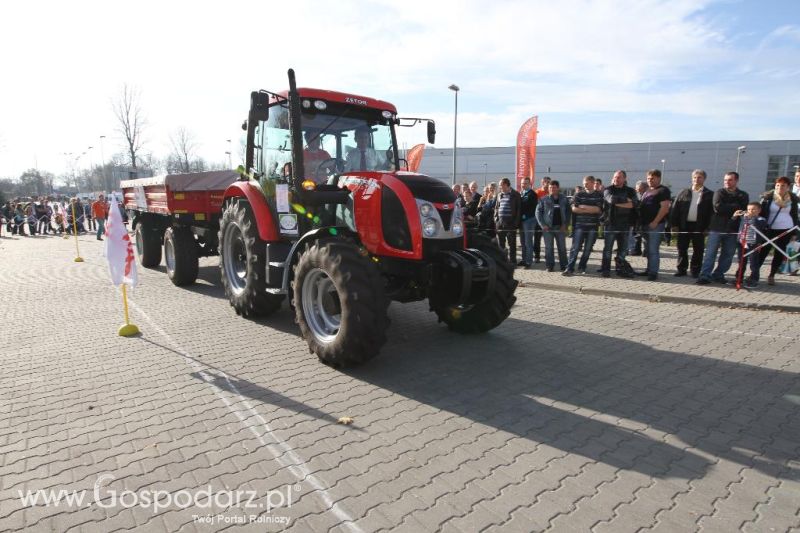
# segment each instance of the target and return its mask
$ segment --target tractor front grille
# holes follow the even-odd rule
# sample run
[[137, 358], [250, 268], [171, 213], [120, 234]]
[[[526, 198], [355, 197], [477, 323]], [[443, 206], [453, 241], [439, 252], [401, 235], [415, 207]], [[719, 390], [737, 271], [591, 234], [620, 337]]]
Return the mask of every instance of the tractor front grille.
[[396, 249], [410, 251], [412, 250], [412, 245], [411, 234], [406, 214], [402, 204], [396, 193], [387, 186], [382, 186], [382, 192], [381, 221], [384, 239], [387, 244]]
[[442, 251], [450, 251], [464, 249], [464, 243], [463, 238], [446, 239], [423, 239], [423, 259], [432, 259], [437, 254]]
[[453, 215], [453, 209], [437, 209], [440, 217], [445, 231], [450, 231], [451, 220]]

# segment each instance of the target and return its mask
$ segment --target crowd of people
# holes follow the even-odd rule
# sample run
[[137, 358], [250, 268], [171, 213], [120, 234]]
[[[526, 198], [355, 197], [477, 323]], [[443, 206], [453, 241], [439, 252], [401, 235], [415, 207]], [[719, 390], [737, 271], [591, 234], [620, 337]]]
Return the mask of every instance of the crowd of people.
[[[776, 179], [773, 189], [765, 192], [754, 202], [738, 187], [739, 175], [731, 170], [724, 175], [722, 188], [712, 191], [705, 186], [707, 173], [699, 168], [691, 173], [690, 185], [673, 197], [670, 190], [661, 183], [661, 171], [654, 169], [646, 172], [646, 178], [629, 187], [625, 170], [614, 171], [608, 186], [595, 176], [585, 176], [572, 196], [565, 195], [558, 180], [544, 177], [539, 189], [533, 189], [530, 178], [522, 179], [520, 192], [513, 189], [508, 178], [486, 185], [481, 193], [476, 182], [453, 185], [467, 227], [494, 237], [515, 266], [530, 268], [541, 261], [541, 241], [544, 240], [544, 261], [547, 272], [555, 272], [557, 253], [558, 269], [563, 275], [585, 274], [597, 238], [603, 239], [599, 274], [609, 278], [613, 269], [618, 277], [629, 278], [640, 275], [654, 282], [659, 277], [661, 244], [675, 235], [678, 255], [675, 277], [692, 275], [697, 284], [728, 283], [726, 276], [737, 257], [736, 280], [748, 287], [756, 287], [760, 280], [760, 272], [771, 251], [773, 256], [767, 275], [768, 284], [773, 285], [779, 270], [795, 276], [798, 272], [800, 169], [795, 174], [794, 184], [785, 175]], [[11, 235], [37, 235], [96, 232], [96, 238], [101, 241], [109, 205], [102, 193], [96, 200], [38, 198], [10, 201], [1, 207], [0, 222]], [[646, 269], [636, 273], [627, 260], [628, 255], [646, 256]], [[521, 256], [517, 263], [517, 239], [519, 233]], [[567, 248], [567, 237], [571, 237], [571, 246]], [[124, 221], [127, 216], [120, 205]]]
[[[800, 169], [796, 172], [793, 184], [787, 176], [778, 177], [773, 188], [752, 202], [747, 193], [738, 188], [739, 174], [733, 171], [725, 173], [722, 188], [713, 191], [705, 187], [706, 171], [699, 169], [692, 171], [689, 186], [674, 196], [662, 182], [661, 170], [646, 171], [646, 178], [629, 187], [625, 170], [615, 171], [608, 185], [595, 176], [586, 176], [570, 197], [565, 195], [558, 180], [543, 177], [540, 188], [532, 189], [531, 179], [523, 178], [520, 191], [513, 190], [507, 177], [485, 186], [481, 194], [476, 182], [452, 185], [467, 225], [496, 239], [501, 248], [508, 250], [509, 260], [516, 266], [527, 268], [541, 261], [541, 241], [544, 240], [544, 261], [547, 272], [558, 270], [565, 276], [585, 273], [597, 238], [603, 239], [599, 274], [610, 278], [613, 269], [620, 278], [643, 276], [652, 281], [657, 280], [660, 272], [661, 245], [675, 236], [678, 256], [675, 277], [691, 275], [699, 285], [730, 282], [726, 276], [737, 258], [736, 280], [750, 289], [759, 285], [761, 268], [772, 251], [773, 257], [768, 270], [767, 283], [772, 286], [779, 271], [797, 276], [799, 244], [798, 198], [800, 194]], [[646, 269], [637, 273], [626, 259], [630, 255], [646, 256]], [[517, 236], [518, 232], [522, 257], [517, 263]], [[571, 247], [567, 247], [567, 236], [572, 236]]]
[[[96, 200], [75, 197], [67, 199], [54, 199], [44, 196], [37, 198], [23, 199], [19, 198], [5, 203], [0, 211], [0, 225], [4, 226], [7, 234], [24, 236], [73, 234], [76, 230], [79, 235], [95, 231], [97, 240], [102, 240], [108, 215], [109, 203], [101, 193]], [[120, 209], [125, 217], [121, 204]]]

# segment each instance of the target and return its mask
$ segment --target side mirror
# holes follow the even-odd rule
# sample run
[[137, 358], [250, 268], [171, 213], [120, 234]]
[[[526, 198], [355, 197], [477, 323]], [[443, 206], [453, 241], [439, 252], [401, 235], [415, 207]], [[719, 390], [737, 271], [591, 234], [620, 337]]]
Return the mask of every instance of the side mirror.
[[243, 131], [247, 131], [247, 126], [248, 124], [246, 119], [242, 124], [241, 127]]
[[427, 123], [427, 139], [429, 144], [435, 144], [435, 140], [436, 132], [435, 123], [430, 119]]
[[254, 121], [266, 121], [269, 116], [269, 95], [266, 93], [253, 91], [255, 92], [251, 92], [251, 99], [250, 114], [249, 118]]

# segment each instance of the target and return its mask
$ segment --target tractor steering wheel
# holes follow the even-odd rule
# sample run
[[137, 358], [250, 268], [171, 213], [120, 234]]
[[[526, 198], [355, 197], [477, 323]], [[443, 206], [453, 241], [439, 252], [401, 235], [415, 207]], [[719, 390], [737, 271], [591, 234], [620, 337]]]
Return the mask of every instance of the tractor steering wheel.
[[319, 182], [320, 178], [327, 178], [336, 173], [341, 171], [344, 167], [344, 160], [335, 157], [326, 159], [319, 163], [314, 172], [314, 179]]

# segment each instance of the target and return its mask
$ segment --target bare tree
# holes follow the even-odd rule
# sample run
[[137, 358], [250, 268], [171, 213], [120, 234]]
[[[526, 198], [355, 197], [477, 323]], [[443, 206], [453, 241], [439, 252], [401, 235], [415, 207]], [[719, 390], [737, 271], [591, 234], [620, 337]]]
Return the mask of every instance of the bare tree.
[[119, 122], [119, 130], [126, 139], [128, 153], [130, 160], [130, 164], [133, 169], [137, 168], [137, 161], [138, 153], [142, 145], [142, 131], [146, 123], [141, 107], [139, 91], [125, 84], [118, 100], [112, 103], [114, 113]]
[[46, 194], [53, 194], [54, 190], [55, 175], [51, 172], [45, 172], [42, 174], [46, 191]]
[[205, 171], [209, 169], [209, 163], [196, 154], [198, 146], [194, 135], [184, 128], [179, 128], [170, 137], [173, 149], [171, 153], [163, 161], [165, 169], [169, 173], [177, 173], [200, 172]]
[[177, 163], [177, 171], [186, 173], [191, 171], [191, 161], [193, 160], [197, 146], [193, 135], [181, 126], [170, 138], [173, 148], [173, 152], [168, 159]]
[[45, 178], [37, 169], [27, 169], [18, 179], [17, 191], [19, 195], [29, 196], [39, 196], [47, 193]]
[[5, 203], [6, 199], [14, 196], [15, 184], [13, 179], [9, 178], [0, 178], [0, 203]]

